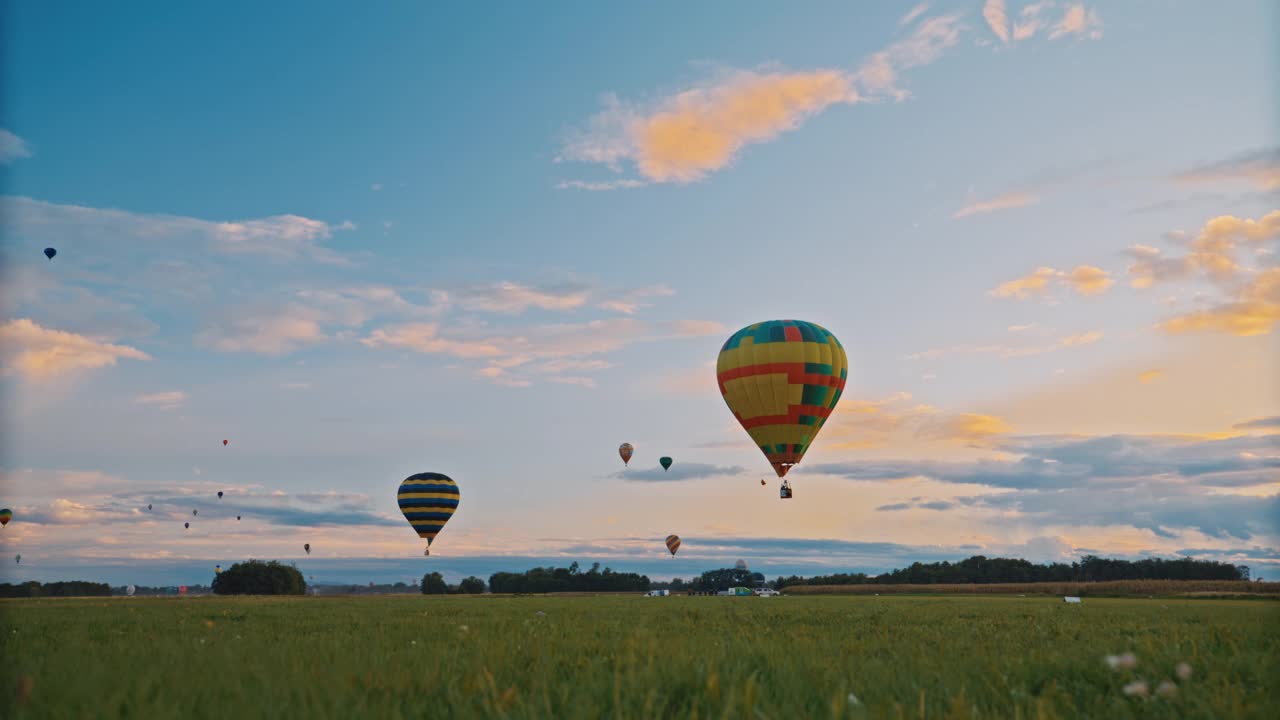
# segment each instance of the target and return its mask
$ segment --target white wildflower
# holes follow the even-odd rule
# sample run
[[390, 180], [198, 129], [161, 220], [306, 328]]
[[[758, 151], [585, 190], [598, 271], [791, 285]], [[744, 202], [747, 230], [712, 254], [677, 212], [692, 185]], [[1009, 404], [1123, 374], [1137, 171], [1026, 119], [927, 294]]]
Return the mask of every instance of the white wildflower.
[[1147, 697], [1149, 693], [1148, 684], [1144, 681], [1138, 680], [1127, 684], [1122, 688], [1122, 692], [1128, 696]]
[[1177, 687], [1173, 682], [1166, 680], [1160, 683], [1156, 690], [1157, 695], [1168, 698], [1177, 694]]
[[1178, 678], [1183, 681], [1186, 681], [1190, 679], [1192, 675], [1192, 668], [1187, 662], [1181, 662], [1176, 666], [1175, 671]]
[[1109, 655], [1105, 656], [1105, 661], [1112, 670], [1128, 670], [1137, 667], [1137, 659], [1135, 655], [1129, 651], [1120, 655]]

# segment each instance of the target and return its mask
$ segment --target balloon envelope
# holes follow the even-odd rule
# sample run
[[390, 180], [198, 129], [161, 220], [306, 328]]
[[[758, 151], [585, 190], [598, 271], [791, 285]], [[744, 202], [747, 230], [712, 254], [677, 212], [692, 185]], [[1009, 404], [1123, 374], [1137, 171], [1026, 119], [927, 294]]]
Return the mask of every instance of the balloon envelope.
[[12, 512], [9, 508], [0, 509], [0, 526], [6, 526], [12, 518]]
[[426, 539], [429, 546], [456, 511], [460, 502], [459, 488], [454, 480], [440, 473], [425, 472], [409, 476], [398, 486], [397, 501], [403, 515], [420, 537]]
[[189, 522], [184, 522], [184, 529], [189, 529]]
[[304, 549], [308, 555], [310, 552], [310, 547], [309, 543], [305, 543], [304, 545]]
[[747, 570], [748, 566], [745, 560], [739, 559], [735, 562], [735, 569], [742, 570]]
[[669, 469], [673, 462], [671, 457], [664, 456], [659, 459], [659, 464], [663, 467], [664, 471]]
[[634, 452], [634, 447], [629, 443], [624, 443], [620, 445], [618, 452], [621, 458], [624, 462], [624, 465], [628, 464]]
[[223, 496], [223, 491], [218, 491], [217, 494], [217, 496], [220, 500]]
[[677, 535], [673, 534], [666, 537], [665, 544], [673, 557], [682, 543], [680, 539]]
[[848, 371], [846, 354], [840, 342], [825, 328], [805, 321], [779, 320], [752, 324], [733, 334], [722, 347], [717, 362], [717, 381], [726, 404], [766, 457], [779, 477], [785, 476], [789, 469], [800, 461], [836, 405], [845, 387]]
[[126, 587], [126, 595], [132, 597], [136, 593], [136, 588], [133, 584]]
[[57, 253], [56, 249], [52, 248], [53, 247], [49, 247], [44, 249], [44, 254], [50, 261]]
[[222, 442], [222, 443], [224, 446], [228, 445], [229, 440], [224, 439]]

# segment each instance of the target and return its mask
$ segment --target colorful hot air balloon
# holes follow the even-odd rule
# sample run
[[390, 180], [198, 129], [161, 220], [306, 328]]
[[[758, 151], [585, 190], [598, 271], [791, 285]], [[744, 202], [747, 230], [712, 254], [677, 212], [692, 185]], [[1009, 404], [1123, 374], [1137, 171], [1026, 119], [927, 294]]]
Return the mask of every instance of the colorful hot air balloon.
[[673, 462], [672, 457], [665, 456], [660, 457], [659, 462], [665, 471], [669, 470]]
[[223, 496], [223, 491], [218, 491], [217, 494], [217, 496], [220, 500]]
[[56, 248], [48, 247], [43, 250], [45, 256], [51, 261], [57, 253]]
[[800, 461], [836, 405], [845, 387], [848, 371], [846, 354], [840, 342], [825, 328], [805, 321], [781, 320], [755, 323], [734, 333], [723, 346], [717, 361], [717, 381], [726, 404], [767, 458], [779, 477], [785, 476], [789, 469]]
[[675, 555], [681, 544], [680, 538], [676, 535], [673, 534], [666, 537], [665, 544], [672, 556]]
[[406, 519], [421, 538], [428, 540], [424, 555], [429, 555], [429, 548], [434, 539], [457, 510], [460, 500], [459, 489], [455, 481], [443, 474], [426, 472], [410, 476], [400, 483], [397, 495], [398, 504]]
[[624, 462], [624, 466], [628, 464], [634, 452], [634, 447], [629, 443], [624, 443], [619, 446], [618, 452], [621, 458]]
[[220, 565], [215, 565], [215, 574], [220, 574], [221, 570], [221, 569]]
[[304, 543], [304, 549], [309, 556], [310, 553], [310, 547], [309, 543]]
[[12, 519], [12, 511], [8, 508], [0, 509], [0, 527], [7, 526], [8, 522]]
[[229, 441], [226, 439], [225, 438], [222, 442], [223, 446], [227, 446]]

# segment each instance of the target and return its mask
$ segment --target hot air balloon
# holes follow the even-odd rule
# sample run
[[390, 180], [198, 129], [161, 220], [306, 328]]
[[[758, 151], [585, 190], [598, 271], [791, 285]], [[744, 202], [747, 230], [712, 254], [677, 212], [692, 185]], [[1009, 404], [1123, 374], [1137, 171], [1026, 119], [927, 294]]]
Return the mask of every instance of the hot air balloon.
[[669, 469], [673, 462], [672, 457], [664, 456], [659, 459], [660, 464], [666, 472]]
[[399, 506], [406, 519], [421, 538], [427, 539], [427, 547], [424, 551], [424, 556], [428, 556], [431, 543], [456, 511], [460, 502], [459, 489], [455, 481], [443, 474], [426, 472], [409, 476], [399, 486], [397, 496]]
[[220, 565], [215, 565], [215, 574], [220, 574], [221, 570], [221, 569]]
[[754, 323], [733, 334], [722, 347], [717, 362], [717, 381], [727, 406], [765, 455], [779, 477], [785, 476], [789, 469], [800, 461], [836, 405], [845, 387], [848, 371], [846, 354], [840, 342], [827, 330], [816, 324], [794, 319]]
[[310, 547], [309, 543], [304, 543], [304, 549], [309, 556], [310, 553]]
[[634, 447], [629, 443], [624, 443], [619, 446], [618, 452], [621, 458], [624, 462], [624, 466], [628, 464], [634, 452]]
[[198, 514], [198, 509], [193, 509], [193, 513], [192, 511], [193, 516], [197, 516]]
[[681, 544], [680, 538], [676, 535], [673, 534], [666, 537], [665, 544], [673, 557], [675, 555]]
[[149, 503], [147, 507], [147, 508], [149, 511], [152, 510], [152, 504]]
[[189, 522], [184, 522], [184, 529], [189, 529]]
[[241, 516], [239, 515], [237, 515], [236, 518], [237, 521], [239, 521], [241, 520]]
[[56, 248], [48, 247], [43, 250], [45, 256], [51, 261], [57, 253]]
[[223, 491], [218, 491], [217, 494], [217, 496], [220, 500], [223, 496]]
[[766, 481], [762, 478], [760, 482], [761, 485], [764, 486], [766, 485]]
[[8, 508], [0, 509], [0, 527], [7, 526], [8, 522], [12, 519], [12, 511]]
[[15, 557], [15, 563], [20, 564], [21, 558], [21, 554], [17, 554]]
[[226, 439], [225, 438], [222, 442], [223, 446], [227, 446], [229, 441]]
[[132, 584], [126, 587], [126, 595], [130, 597], [134, 596], [136, 591], [136, 587]]
[[740, 570], [747, 570], [748, 566], [745, 560], [739, 558], [735, 563], [735, 569]]

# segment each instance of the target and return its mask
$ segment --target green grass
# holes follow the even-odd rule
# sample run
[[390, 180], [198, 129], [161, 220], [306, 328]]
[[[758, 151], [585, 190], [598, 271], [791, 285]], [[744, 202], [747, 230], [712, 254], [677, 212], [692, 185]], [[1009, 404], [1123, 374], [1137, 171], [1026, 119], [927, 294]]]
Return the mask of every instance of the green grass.
[[[966, 718], [1280, 717], [1275, 675], [1280, 648], [1280, 604], [1268, 601], [1090, 599], [1078, 607], [1037, 597], [799, 597], [777, 598], [671, 597], [491, 597], [378, 597], [25, 600], [0, 601], [0, 718], [58, 718], [401, 718], [482, 717], [597, 718]], [[1120, 687], [1138, 675], [1154, 689], [1183, 660], [1195, 671], [1173, 699], [1125, 697]], [[1140, 665], [1128, 674], [1107, 668], [1103, 655], [1135, 652]]]

